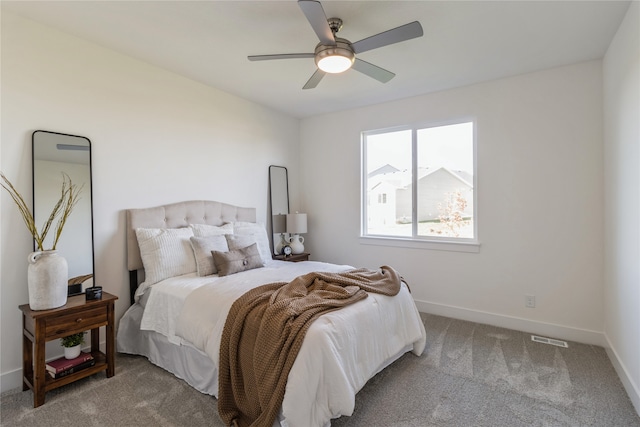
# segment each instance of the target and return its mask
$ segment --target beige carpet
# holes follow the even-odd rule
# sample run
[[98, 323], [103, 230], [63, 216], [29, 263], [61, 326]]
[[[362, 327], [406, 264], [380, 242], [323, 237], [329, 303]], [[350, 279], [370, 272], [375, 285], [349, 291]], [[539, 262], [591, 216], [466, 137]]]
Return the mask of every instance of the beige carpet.
[[[334, 427], [421, 426], [456, 427], [485, 426], [489, 427], [548, 426], [640, 427], [640, 421], [603, 348], [569, 342], [569, 349], [532, 342], [529, 334], [431, 315], [423, 315], [428, 334], [427, 349], [421, 357], [407, 354], [371, 380], [356, 397], [356, 409], [353, 416], [340, 418], [331, 422]], [[117, 355], [116, 376], [108, 380], [102, 373], [47, 393], [46, 404], [34, 410], [31, 391], [12, 390], [0, 395], [0, 425], [5, 426], [223, 426], [216, 412], [216, 400], [196, 391], [177, 378], [140, 357]]]

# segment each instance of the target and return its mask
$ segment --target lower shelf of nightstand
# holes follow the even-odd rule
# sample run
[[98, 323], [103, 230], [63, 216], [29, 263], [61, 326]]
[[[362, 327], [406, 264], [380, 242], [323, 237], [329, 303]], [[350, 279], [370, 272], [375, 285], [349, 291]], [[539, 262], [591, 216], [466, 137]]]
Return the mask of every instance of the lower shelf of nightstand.
[[[100, 352], [90, 352], [96, 361], [95, 365], [67, 375], [61, 378], [56, 379], [52, 378], [48, 372], [45, 372], [45, 392], [47, 392], [94, 374], [106, 370], [108, 366], [105, 353]], [[32, 390], [34, 388], [32, 376], [25, 376], [24, 380]]]
[[52, 378], [48, 373], [46, 374], [45, 391], [49, 391], [70, 383], [82, 378], [89, 376], [107, 369], [106, 355], [101, 352], [91, 352], [96, 362], [94, 366], [89, 367], [57, 379]]

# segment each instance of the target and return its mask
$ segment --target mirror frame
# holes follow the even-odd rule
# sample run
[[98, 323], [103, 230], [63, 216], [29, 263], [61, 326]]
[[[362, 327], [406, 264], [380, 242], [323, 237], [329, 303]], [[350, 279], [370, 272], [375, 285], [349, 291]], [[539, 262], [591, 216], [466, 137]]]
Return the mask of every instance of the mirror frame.
[[[89, 160], [88, 161], [89, 171], [88, 182], [84, 182], [81, 198], [88, 196], [89, 202], [90, 226], [91, 265], [91, 273], [93, 277], [91, 282], [92, 286], [96, 286], [95, 275], [95, 260], [94, 237], [93, 207], [92, 174], [92, 147], [90, 139], [84, 136], [41, 130], [37, 130], [32, 133], [32, 208], [34, 217], [37, 225], [39, 220], [44, 220], [36, 218], [37, 195], [36, 186], [36, 160], [37, 147], [36, 139], [39, 134], [44, 134], [53, 135], [57, 138], [71, 138], [83, 140], [83, 145], [86, 143], [88, 147]], [[69, 295], [73, 295], [84, 292], [71, 292], [71, 286]], [[37, 250], [35, 240], [33, 243], [34, 251]], [[72, 263], [72, 260], [67, 260], [68, 263]]]
[[[288, 172], [287, 168], [282, 166], [270, 165], [269, 168], [269, 210], [271, 214], [269, 220], [270, 225], [271, 245], [272, 259], [275, 254], [275, 249], [273, 216], [276, 214], [288, 214], [290, 206], [289, 198], [288, 179]], [[282, 191], [284, 191], [284, 196], [286, 199], [286, 212], [274, 212], [273, 201], [274, 203], [274, 194]], [[284, 174], [284, 176], [277, 176], [278, 173]], [[284, 183], [282, 183], [282, 179], [284, 179]]]

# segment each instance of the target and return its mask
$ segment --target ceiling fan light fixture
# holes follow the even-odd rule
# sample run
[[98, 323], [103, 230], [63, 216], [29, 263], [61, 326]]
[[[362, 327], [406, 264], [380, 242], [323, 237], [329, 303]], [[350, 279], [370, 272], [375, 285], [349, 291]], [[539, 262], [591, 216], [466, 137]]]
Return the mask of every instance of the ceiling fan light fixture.
[[355, 54], [349, 42], [343, 39], [338, 39], [337, 37], [335, 46], [329, 46], [320, 44], [316, 47], [315, 54], [315, 61], [318, 68], [327, 73], [341, 73], [351, 68], [355, 60]]
[[350, 69], [353, 63], [353, 60], [344, 56], [336, 54], [324, 57], [318, 61], [318, 68], [325, 72], [330, 73], [340, 73]]

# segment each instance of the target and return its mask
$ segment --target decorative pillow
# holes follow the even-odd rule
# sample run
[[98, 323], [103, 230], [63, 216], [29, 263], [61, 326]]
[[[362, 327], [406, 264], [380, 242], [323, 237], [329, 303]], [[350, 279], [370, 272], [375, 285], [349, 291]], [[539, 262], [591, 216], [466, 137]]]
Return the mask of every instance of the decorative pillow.
[[145, 284], [151, 285], [167, 278], [194, 272], [196, 271], [196, 264], [189, 240], [193, 235], [191, 228], [169, 229], [155, 229], [137, 228], [136, 233], [145, 272]]
[[212, 235], [205, 237], [191, 237], [190, 241], [195, 257], [197, 274], [201, 277], [218, 273], [211, 253], [213, 251], [227, 252], [229, 250], [227, 241], [224, 235]]
[[265, 263], [271, 260], [271, 248], [267, 232], [264, 224], [248, 222], [235, 222], [233, 225], [234, 235], [253, 236], [258, 247], [262, 259]]
[[228, 251], [229, 252], [212, 251], [212, 254], [219, 276], [224, 276], [244, 271], [262, 267], [264, 264], [262, 260], [256, 244], [255, 243], [247, 247]]
[[229, 250], [236, 250], [244, 248], [249, 246], [253, 244], [257, 244], [256, 237], [253, 235], [243, 235], [229, 234], [224, 236], [227, 242]]
[[216, 226], [204, 224], [190, 224], [189, 226], [193, 231], [193, 235], [196, 237], [204, 237], [216, 235], [234, 234], [234, 228], [232, 223], [227, 223], [221, 226]]

